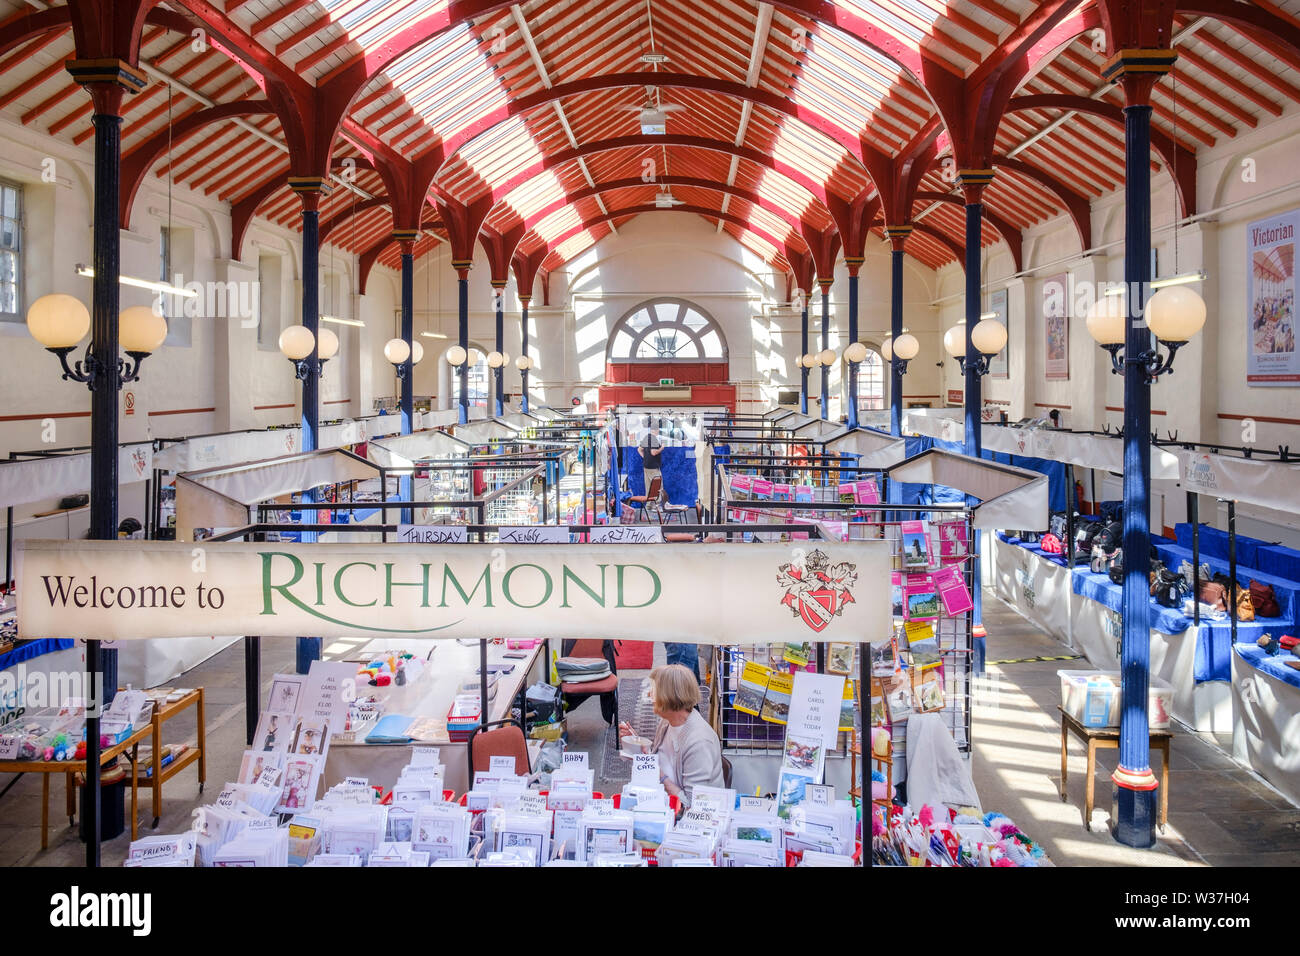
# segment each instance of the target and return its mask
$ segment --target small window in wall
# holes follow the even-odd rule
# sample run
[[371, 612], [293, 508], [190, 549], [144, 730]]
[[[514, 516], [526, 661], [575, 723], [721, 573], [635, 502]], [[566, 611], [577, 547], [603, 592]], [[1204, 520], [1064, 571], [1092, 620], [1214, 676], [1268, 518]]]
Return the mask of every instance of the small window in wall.
[[257, 340], [259, 349], [269, 351], [277, 351], [279, 335], [281, 331], [281, 257], [273, 256], [258, 256], [258, 293], [256, 298], [258, 311]]
[[480, 351], [480, 358], [477, 364], [469, 368], [468, 379], [468, 400], [470, 406], [487, 407], [490, 390], [490, 382], [489, 369], [485, 356]]
[[22, 251], [22, 187], [16, 184], [0, 180], [0, 321], [23, 321], [22, 310], [22, 282], [23, 274]]
[[879, 352], [869, 348], [866, 358], [858, 365], [858, 412], [886, 409], [886, 398], [884, 382], [884, 362]]
[[715, 321], [692, 304], [683, 300], [665, 298], [642, 303], [616, 323], [609, 340], [608, 359], [612, 361], [714, 361], [727, 359], [726, 344]]
[[[186, 283], [186, 274], [192, 271], [193, 243], [191, 231], [164, 226], [160, 228], [160, 281], [173, 285], [182, 286]], [[168, 332], [164, 345], [176, 347], [190, 347], [192, 343], [192, 330], [193, 318], [186, 314], [187, 299], [183, 296], [163, 294], [161, 298], [164, 314], [167, 320]]]

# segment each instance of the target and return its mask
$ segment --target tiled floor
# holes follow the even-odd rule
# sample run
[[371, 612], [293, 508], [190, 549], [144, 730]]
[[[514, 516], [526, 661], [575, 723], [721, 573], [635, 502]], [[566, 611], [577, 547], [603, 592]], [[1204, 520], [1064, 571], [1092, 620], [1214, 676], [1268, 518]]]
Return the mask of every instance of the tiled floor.
[[[1095, 787], [1097, 806], [1092, 832], [1083, 827], [1084, 751], [1072, 741], [1067, 802], [1058, 796], [1060, 728], [1056, 707], [1060, 695], [1056, 671], [1070, 661], [989, 665], [991, 692], [982, 694], [974, 712], [973, 776], [985, 809], [1002, 811], [1042, 844], [1057, 866], [1292, 866], [1300, 864], [1300, 811], [1218, 748], [1228, 744], [1178, 729], [1172, 747], [1169, 828], [1152, 851], [1133, 850], [1116, 844], [1106, 826], [1116, 750], [1099, 753]], [[222, 783], [235, 777], [244, 745], [243, 651], [238, 643], [172, 683], [206, 688], [209, 750], [207, 791], [199, 796], [196, 771], [187, 770], [166, 784], [161, 834], [187, 829], [193, 808], [214, 798]], [[84, 848], [63, 813], [62, 777], [51, 782], [51, 848], [40, 852], [40, 779], [30, 775], [18, 781], [0, 801], [0, 865], [70, 866], [84, 863]], [[989, 594], [984, 605], [989, 661], [1063, 654], [1067, 651]], [[570, 746], [595, 751], [606, 728], [594, 703], [574, 711], [569, 718]], [[294, 641], [266, 638], [262, 643], [263, 697], [273, 673], [294, 667]], [[103, 844], [104, 865], [119, 865], [126, 855], [129, 833]], [[194, 734], [193, 717], [183, 716], [169, 723], [168, 740], [186, 739]], [[141, 790], [141, 832], [152, 832], [149, 793]], [[662, 647], [656, 647], [656, 660], [662, 662]], [[0, 778], [0, 790], [13, 778]], [[640, 670], [622, 676], [644, 677]]]

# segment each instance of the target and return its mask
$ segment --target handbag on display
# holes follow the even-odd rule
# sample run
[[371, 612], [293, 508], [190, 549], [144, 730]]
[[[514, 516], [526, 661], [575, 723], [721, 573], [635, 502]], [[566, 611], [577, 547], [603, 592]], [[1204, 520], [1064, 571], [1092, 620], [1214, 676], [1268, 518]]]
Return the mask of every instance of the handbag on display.
[[1122, 522], [1112, 521], [1104, 524], [1096, 536], [1095, 542], [1108, 552], [1122, 545], [1123, 535]]
[[1201, 582], [1200, 591], [1197, 597], [1199, 602], [1219, 611], [1227, 611], [1227, 588], [1220, 582], [1212, 580]]
[[1119, 585], [1123, 583], [1124, 572], [1123, 555], [1122, 549], [1118, 549], [1109, 559], [1106, 572], [1112, 583]]
[[1053, 554], [1062, 554], [1063, 550], [1061, 542], [1055, 535], [1049, 533], [1044, 535], [1039, 543], [1039, 547], [1043, 552]]
[[1186, 585], [1181, 576], [1163, 567], [1156, 571], [1156, 578], [1151, 587], [1151, 593], [1160, 605], [1172, 608], [1179, 607], [1186, 592]]
[[1092, 547], [1101, 526], [1096, 522], [1088, 522], [1082, 527], [1077, 529], [1074, 542], [1075, 552], [1075, 560], [1081, 562], [1090, 560]]
[[1243, 622], [1249, 622], [1254, 621], [1256, 615], [1254, 606], [1251, 599], [1251, 594], [1249, 590], [1240, 588], [1237, 592], [1236, 607], [1236, 612], [1237, 620]]
[[1281, 617], [1281, 610], [1274, 591], [1271, 585], [1252, 580], [1249, 585], [1248, 593], [1253, 609], [1259, 617]]
[[1059, 539], [1065, 539], [1068, 525], [1068, 517], [1067, 512], [1054, 512], [1050, 515], [1049, 522], [1049, 532], [1054, 535]]
[[1105, 573], [1107, 568], [1108, 560], [1108, 555], [1099, 545], [1093, 545], [1089, 567], [1091, 573], [1098, 574]]

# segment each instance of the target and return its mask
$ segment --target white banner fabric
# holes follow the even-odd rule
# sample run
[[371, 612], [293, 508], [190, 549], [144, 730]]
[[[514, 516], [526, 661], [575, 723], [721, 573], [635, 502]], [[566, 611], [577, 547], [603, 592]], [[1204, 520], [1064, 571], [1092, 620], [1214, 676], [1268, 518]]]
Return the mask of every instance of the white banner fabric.
[[[88, 452], [0, 463], [0, 507], [8, 507], [89, 492], [91, 485], [91, 457]], [[152, 444], [147, 442], [119, 446], [118, 463], [118, 479], [120, 486], [146, 480], [152, 477], [153, 461]]]
[[1294, 514], [1300, 512], [1300, 466], [1273, 461], [1238, 458], [1184, 450], [1181, 454], [1183, 469], [1182, 483], [1189, 490], [1213, 496], [1257, 505]]
[[818, 542], [793, 564], [791, 548], [747, 545], [461, 545], [414, 547], [404, 544], [286, 544], [60, 541], [38, 540], [18, 543], [19, 633], [22, 638], [61, 637], [125, 640], [187, 636], [192, 634], [351, 637], [367, 634], [448, 638], [493, 638], [509, 635], [550, 638], [609, 638], [721, 644], [793, 641], [884, 642], [893, 635], [889, 589], [892, 549], [888, 541]]

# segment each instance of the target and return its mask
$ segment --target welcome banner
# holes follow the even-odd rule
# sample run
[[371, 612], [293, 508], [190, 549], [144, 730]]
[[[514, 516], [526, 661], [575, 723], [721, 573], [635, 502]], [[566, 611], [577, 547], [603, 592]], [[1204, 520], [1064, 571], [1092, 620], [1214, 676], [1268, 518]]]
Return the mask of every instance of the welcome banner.
[[798, 545], [512, 545], [308, 544], [54, 541], [18, 541], [18, 623], [20, 637], [124, 640], [205, 635], [317, 636], [400, 635], [427, 638], [523, 637], [629, 639], [720, 644], [790, 641], [887, 642], [893, 634], [889, 588], [892, 548], [886, 541], [802, 542]]

